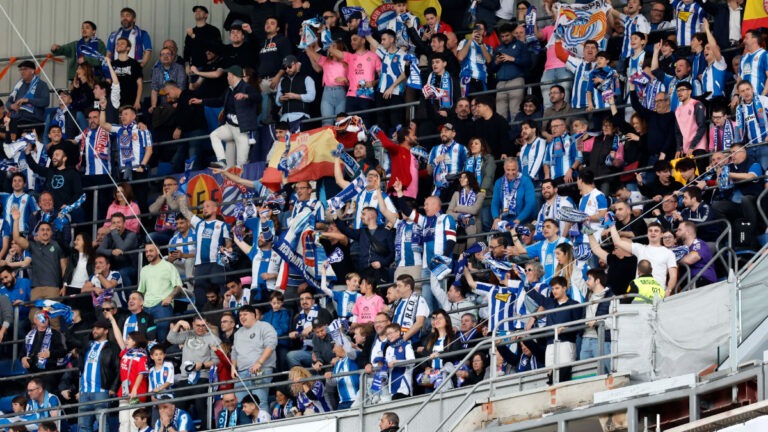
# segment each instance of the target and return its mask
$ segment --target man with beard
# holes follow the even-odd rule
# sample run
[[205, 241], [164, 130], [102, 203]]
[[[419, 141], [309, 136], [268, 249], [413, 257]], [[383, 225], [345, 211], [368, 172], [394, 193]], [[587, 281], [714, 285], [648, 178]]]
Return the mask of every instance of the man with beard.
[[[147, 313], [151, 315], [155, 320], [172, 316], [173, 312], [172, 307], [173, 299], [181, 292], [182, 284], [179, 274], [175, 267], [167, 261], [162, 259], [156, 245], [152, 244], [145, 244], [145, 252], [147, 264], [141, 269], [137, 291], [144, 295]], [[164, 341], [169, 330], [170, 321], [164, 320], [157, 324], [157, 336], [159, 341]]]
[[[63, 206], [71, 204], [81, 197], [82, 193], [81, 178], [79, 173], [72, 167], [67, 165], [68, 157], [63, 149], [57, 148], [53, 153], [51, 160], [51, 167], [45, 167], [40, 165], [31, 157], [26, 158], [30, 169], [40, 176], [46, 178], [43, 189], [51, 193], [54, 200], [54, 206], [56, 210], [60, 210]], [[25, 149], [25, 153], [28, 157], [33, 149], [29, 144]], [[75, 220], [75, 210], [71, 214]]]
[[[153, 150], [151, 133], [147, 130], [141, 130], [136, 122], [137, 112], [132, 106], [122, 106], [120, 110], [120, 124], [109, 123], [106, 118], [106, 113], [102, 109], [100, 120], [101, 126], [112, 135], [116, 137], [119, 148], [119, 157], [118, 164], [121, 171], [121, 178], [128, 181], [144, 179], [148, 177], [148, 166]], [[147, 188], [138, 186], [135, 190], [135, 198], [140, 207], [147, 206]]]
[[112, 68], [118, 80], [120, 87], [120, 102], [119, 106], [127, 105], [131, 105], [137, 110], [141, 108], [141, 100], [143, 93], [143, 76], [142, 65], [136, 60], [128, 56], [131, 49], [131, 42], [126, 38], [119, 38], [116, 43], [116, 48], [117, 58], [111, 61]]
[[[535, 225], [535, 231], [534, 240], [541, 240], [543, 237], [542, 230], [544, 221], [548, 219], [559, 220], [560, 209], [567, 207], [574, 208], [575, 206], [569, 197], [559, 195], [557, 183], [551, 179], [547, 179], [542, 182], [541, 188], [541, 192], [544, 202], [541, 207], [538, 214]], [[571, 222], [560, 221], [558, 225], [560, 236], [566, 236], [570, 230]]]
[[129, 57], [139, 61], [142, 68], [150, 61], [152, 48], [151, 39], [149, 33], [135, 25], [136, 13], [133, 9], [126, 7], [121, 10], [121, 28], [111, 33], [108, 39], [106, 57], [116, 59], [115, 52], [117, 39], [122, 38], [128, 39], [131, 43], [132, 47], [128, 55]]
[[219, 252], [222, 247], [229, 251], [232, 251], [232, 242], [229, 228], [226, 223], [216, 219], [219, 210], [217, 201], [207, 200], [203, 203], [202, 219], [193, 214], [188, 207], [188, 200], [182, 200], [180, 207], [181, 213], [188, 219], [195, 230], [196, 245], [195, 270], [195, 303], [197, 307], [202, 307], [206, 301], [205, 293], [208, 287], [213, 284], [223, 288], [225, 284], [225, 267], [219, 263]]
[[432, 148], [429, 155], [427, 168], [427, 172], [433, 176], [434, 186], [434, 190], [433, 195], [439, 195], [442, 201], [448, 202], [452, 196], [454, 191], [453, 184], [455, 179], [465, 167], [468, 154], [466, 147], [454, 140], [456, 133], [454, 126], [450, 123], [445, 123], [440, 130], [440, 134], [441, 144]]
[[454, 110], [448, 115], [448, 121], [453, 124], [456, 132], [455, 138], [457, 142], [465, 143], [469, 143], [471, 138], [474, 136], [475, 126], [470, 108], [470, 99], [463, 97], [458, 99], [454, 106]]

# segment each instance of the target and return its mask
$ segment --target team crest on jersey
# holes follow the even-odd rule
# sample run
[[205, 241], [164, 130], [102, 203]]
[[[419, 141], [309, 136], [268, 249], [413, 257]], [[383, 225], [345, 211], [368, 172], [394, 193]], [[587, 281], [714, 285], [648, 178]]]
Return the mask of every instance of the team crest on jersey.
[[679, 11], [678, 14], [678, 18], [685, 22], [686, 22], [689, 20], [690, 16], [692, 13], [688, 11]]
[[511, 295], [512, 294], [506, 293], [507, 294], [497, 293], [494, 297], [495, 299], [500, 301], [503, 302], [507, 302], [509, 299]]

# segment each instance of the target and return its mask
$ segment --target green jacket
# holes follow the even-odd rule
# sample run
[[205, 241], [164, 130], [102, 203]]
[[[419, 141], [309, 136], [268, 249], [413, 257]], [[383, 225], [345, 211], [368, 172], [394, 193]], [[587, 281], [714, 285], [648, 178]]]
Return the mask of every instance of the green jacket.
[[[56, 50], [52, 51], [53, 54], [67, 57], [67, 74], [68, 80], [73, 80], [76, 74], [76, 70], [78, 65], [77, 60], [77, 45], [80, 40], [76, 40], [61, 46]], [[101, 66], [100, 62], [94, 58], [86, 57], [85, 61], [96, 68]], [[106, 47], [103, 41], [98, 40], [98, 50], [102, 55], [106, 55]]]

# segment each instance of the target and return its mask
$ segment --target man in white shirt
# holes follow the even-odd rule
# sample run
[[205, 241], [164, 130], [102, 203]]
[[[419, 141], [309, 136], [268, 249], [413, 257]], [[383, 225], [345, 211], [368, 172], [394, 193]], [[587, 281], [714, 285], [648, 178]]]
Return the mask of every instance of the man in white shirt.
[[651, 264], [653, 268], [653, 276], [662, 286], [666, 286], [666, 296], [670, 296], [677, 281], [677, 263], [673, 252], [665, 247], [661, 245], [662, 226], [657, 222], [651, 222], [648, 226], [648, 245], [643, 245], [620, 237], [620, 236], [614, 224], [610, 228], [612, 240], [615, 246], [635, 255], [639, 261], [644, 260], [648, 260]]

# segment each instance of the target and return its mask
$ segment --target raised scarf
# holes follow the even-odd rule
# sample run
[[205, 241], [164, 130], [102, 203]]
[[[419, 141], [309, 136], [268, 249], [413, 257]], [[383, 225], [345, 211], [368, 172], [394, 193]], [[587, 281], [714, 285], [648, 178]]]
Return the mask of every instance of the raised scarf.
[[450, 108], [453, 104], [453, 88], [450, 73], [445, 71], [440, 78], [439, 83], [436, 75], [434, 72], [430, 73], [427, 82], [435, 91], [435, 98], [438, 102], [440, 108]]

